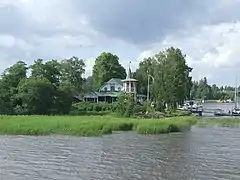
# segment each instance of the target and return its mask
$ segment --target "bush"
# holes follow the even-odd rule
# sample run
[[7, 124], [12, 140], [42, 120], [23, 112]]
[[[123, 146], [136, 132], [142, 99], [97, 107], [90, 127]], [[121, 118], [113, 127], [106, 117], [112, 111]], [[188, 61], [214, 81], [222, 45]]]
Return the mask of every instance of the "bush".
[[103, 103], [96, 103], [83, 102], [74, 104], [73, 105], [71, 109], [70, 115], [86, 115], [91, 114], [95, 115], [100, 114], [100, 115], [109, 113], [114, 112], [115, 108], [115, 104]]
[[134, 100], [132, 95], [130, 94], [123, 94], [119, 97], [118, 98], [115, 111], [117, 114], [118, 115], [122, 117], [131, 117], [134, 113]]

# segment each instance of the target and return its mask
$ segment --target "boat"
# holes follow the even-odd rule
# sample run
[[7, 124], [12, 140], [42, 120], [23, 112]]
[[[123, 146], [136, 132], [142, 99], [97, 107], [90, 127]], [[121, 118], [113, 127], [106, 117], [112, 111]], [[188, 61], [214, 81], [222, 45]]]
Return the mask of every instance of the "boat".
[[214, 110], [214, 116], [224, 116], [224, 111], [221, 109], [218, 109]]
[[237, 78], [236, 76], [236, 80], [235, 95], [234, 101], [235, 105], [234, 108], [232, 110], [232, 116], [240, 116], [240, 108], [238, 106], [238, 93], [237, 82]]
[[203, 111], [203, 106], [200, 104], [193, 101], [185, 101], [183, 107], [180, 108], [183, 110], [191, 111], [193, 113], [199, 113]]
[[232, 111], [232, 116], [240, 116], [240, 108], [236, 108], [234, 107]]

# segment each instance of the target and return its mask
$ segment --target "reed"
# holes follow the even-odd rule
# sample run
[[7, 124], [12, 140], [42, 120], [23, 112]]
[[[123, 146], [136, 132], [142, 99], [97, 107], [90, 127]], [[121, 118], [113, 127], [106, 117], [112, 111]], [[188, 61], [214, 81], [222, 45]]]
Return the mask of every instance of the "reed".
[[0, 134], [9, 135], [44, 135], [57, 134], [66, 135], [89, 136], [97, 136], [106, 134], [110, 134], [114, 131], [135, 131], [141, 134], [155, 134], [177, 132], [183, 131], [188, 129], [197, 122], [197, 117], [176, 117], [160, 119], [146, 119], [124, 118], [118, 118], [110, 116], [0, 116]]

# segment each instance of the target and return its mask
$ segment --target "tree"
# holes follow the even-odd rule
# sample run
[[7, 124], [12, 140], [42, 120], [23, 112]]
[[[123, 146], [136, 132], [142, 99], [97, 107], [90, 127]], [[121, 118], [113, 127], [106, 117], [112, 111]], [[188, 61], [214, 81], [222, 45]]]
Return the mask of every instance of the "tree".
[[102, 86], [104, 83], [112, 78], [117, 78], [124, 79], [126, 76], [126, 72], [123, 66], [119, 63], [119, 59], [117, 55], [114, 55], [110, 53], [103, 52], [100, 56], [97, 57], [95, 61], [95, 65], [93, 67], [93, 84], [94, 88], [98, 88]]
[[192, 83], [192, 87], [190, 93], [190, 99], [192, 99], [192, 100], [197, 98], [198, 82], [197, 81], [193, 81]]
[[[143, 61], [139, 63], [139, 67], [134, 74], [134, 79], [135, 77], [138, 81], [138, 92], [142, 94], [147, 94], [148, 78], [147, 74], [151, 75], [152, 77], [153, 75], [153, 71], [154, 67], [153, 66], [153, 62], [152, 58], [149, 57], [149, 58], [144, 59]], [[150, 92], [152, 92], [152, 83], [151, 82], [150, 87], [151, 85]]]
[[57, 91], [54, 92], [53, 103], [52, 114], [68, 114], [70, 112], [72, 105], [73, 97], [75, 94], [73, 85], [69, 82], [65, 82], [67, 81], [63, 82], [62, 82], [58, 88]]
[[77, 95], [78, 94], [83, 92], [83, 85], [85, 81], [85, 80], [82, 76], [85, 72], [85, 64], [83, 60], [78, 58], [74, 56], [69, 59], [66, 59], [61, 62], [61, 72], [62, 74], [61, 79], [63, 82], [67, 82], [71, 84], [74, 88], [73, 92], [74, 91]]
[[89, 92], [93, 90], [93, 78], [94, 77], [90, 76], [86, 78], [84, 85], [84, 92]]
[[154, 74], [155, 80], [154, 87], [154, 91], [157, 102], [157, 106], [161, 111], [167, 103], [168, 108], [175, 109], [178, 104], [182, 104], [185, 99], [189, 98], [192, 84], [191, 83], [191, 78], [189, 75], [193, 68], [188, 67], [186, 63], [185, 57], [182, 53], [180, 49], [176, 49], [172, 47], [162, 51], [154, 56]]
[[199, 81], [199, 83], [197, 91], [197, 97], [201, 99], [209, 99], [211, 93], [210, 91], [210, 87], [207, 82], [207, 78], [205, 77]]
[[220, 99], [220, 92], [219, 94], [220, 91], [216, 84], [213, 84], [210, 89], [211, 89], [211, 98], [214, 99]]
[[2, 82], [6, 83], [6, 84], [9, 88], [12, 87], [16, 88], [21, 80], [21, 79], [26, 78], [27, 69], [26, 64], [22, 61], [18, 61], [18, 62], [9, 68], [7, 68], [4, 72], [2, 76]]
[[24, 79], [21, 81], [18, 87], [18, 96], [22, 101], [22, 107], [25, 108], [24, 112], [28, 112], [28, 114], [37, 114], [41, 115], [46, 114], [50, 114], [53, 106], [53, 96], [54, 90], [53, 86], [49, 80], [47, 78], [43, 77], [31, 77], [33, 78]]
[[33, 65], [30, 66], [31, 72], [31, 77], [43, 77], [47, 79], [50, 83], [56, 87], [58, 86], [60, 82], [61, 70], [61, 64], [56, 60], [47, 61], [44, 64], [42, 59], [39, 59], [35, 61]]
[[125, 117], [129, 117], [133, 115], [134, 111], [134, 99], [132, 95], [130, 94], [122, 93], [124, 94], [121, 94], [117, 101], [116, 107], [116, 111], [119, 116]]
[[4, 72], [2, 76], [1, 82], [0, 99], [1, 108], [0, 113], [5, 114], [12, 114], [13, 112], [14, 107], [18, 105], [19, 104], [19, 100], [17, 97], [17, 93], [18, 93], [17, 89], [18, 85], [22, 79], [26, 78], [27, 69], [26, 64], [22, 61], [18, 61], [18, 62], [9, 68], [7, 68]]

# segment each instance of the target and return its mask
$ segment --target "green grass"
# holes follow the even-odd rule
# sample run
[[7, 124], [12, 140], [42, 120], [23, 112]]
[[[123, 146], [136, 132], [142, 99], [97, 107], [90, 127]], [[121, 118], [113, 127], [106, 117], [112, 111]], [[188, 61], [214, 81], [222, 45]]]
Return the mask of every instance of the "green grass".
[[234, 118], [204, 118], [198, 121], [196, 125], [199, 127], [219, 126], [222, 127], [240, 127], [240, 118], [236, 118], [238, 117]]
[[114, 131], [135, 131], [141, 134], [154, 134], [175, 132], [179, 132], [188, 129], [197, 122], [197, 117], [178, 117], [159, 119], [146, 119], [124, 118], [117, 118], [110, 116], [0, 116], [0, 134], [5, 135], [45, 135], [56, 134], [65, 135], [88, 136], [97, 136], [106, 134], [110, 134]]

